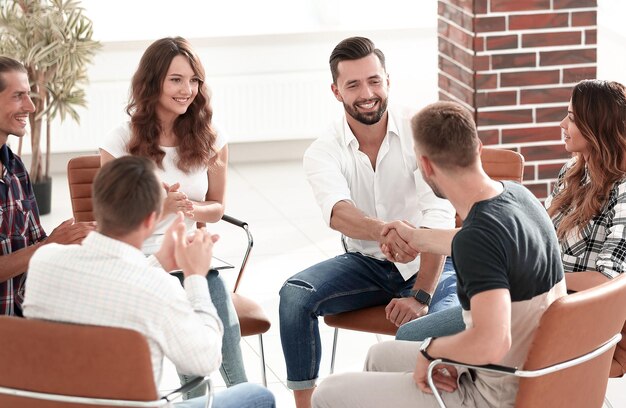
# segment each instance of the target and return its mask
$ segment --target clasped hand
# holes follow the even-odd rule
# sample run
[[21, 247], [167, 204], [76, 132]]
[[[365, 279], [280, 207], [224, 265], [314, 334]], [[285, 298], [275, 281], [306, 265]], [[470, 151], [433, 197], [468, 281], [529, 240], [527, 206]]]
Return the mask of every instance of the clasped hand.
[[[436, 367], [433, 371], [433, 381], [438, 390], [449, 392], [454, 392], [458, 387], [457, 379], [458, 377], [458, 371], [453, 365], [441, 364]], [[417, 359], [416, 367], [413, 374], [414, 381], [421, 391], [432, 394], [433, 392], [428, 383], [427, 377], [428, 369], [430, 362], [420, 353]]]
[[181, 211], [185, 217], [192, 218], [193, 216], [194, 205], [192, 201], [190, 201], [185, 193], [180, 191], [180, 184], [176, 183], [171, 186], [164, 182], [163, 181], [163, 186], [166, 192], [166, 196], [164, 204], [164, 215], [171, 214]]
[[379, 245], [381, 250], [387, 259], [393, 262], [407, 263], [413, 261], [419, 253], [419, 251], [412, 247], [410, 243], [411, 232], [416, 229], [412, 225], [405, 221], [394, 221], [384, 225], [379, 240]]

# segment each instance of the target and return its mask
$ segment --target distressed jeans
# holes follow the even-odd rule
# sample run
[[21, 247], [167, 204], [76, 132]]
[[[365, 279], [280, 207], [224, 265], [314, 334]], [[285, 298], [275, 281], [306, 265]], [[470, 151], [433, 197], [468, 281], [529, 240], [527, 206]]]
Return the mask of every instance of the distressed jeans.
[[[321, 358], [321, 347], [318, 323], [318, 316], [335, 314], [378, 305], [385, 305], [395, 297], [407, 297], [415, 282], [415, 276], [405, 281], [393, 263], [365, 256], [359, 253], [347, 253], [312, 266], [288, 279], [280, 290], [280, 304], [279, 308], [281, 341], [287, 368], [287, 386], [294, 391], [314, 387], [318, 375]], [[429, 313], [433, 313], [459, 304], [456, 292], [456, 278], [451, 259], [448, 258], [431, 302]]]
[[[212, 301], [223, 324], [224, 330], [222, 342], [222, 363], [220, 367], [220, 372], [225, 383], [229, 387], [236, 384], [247, 382], [247, 378], [240, 347], [241, 335], [239, 321], [232, 300], [229, 290], [220, 276], [218, 270], [211, 270], [207, 275], [207, 283]], [[193, 398], [198, 397], [204, 394], [204, 388], [200, 387], [186, 394], [184, 398]], [[181, 385], [185, 384], [195, 377], [179, 373]], [[172, 273], [182, 282], [184, 278], [182, 273]]]

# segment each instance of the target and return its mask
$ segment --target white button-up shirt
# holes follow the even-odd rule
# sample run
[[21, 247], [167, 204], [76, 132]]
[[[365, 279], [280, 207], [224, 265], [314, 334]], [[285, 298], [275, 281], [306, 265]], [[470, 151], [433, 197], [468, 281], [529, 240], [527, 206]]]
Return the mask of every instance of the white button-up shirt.
[[30, 260], [23, 311], [26, 317], [81, 324], [117, 327], [136, 330], [145, 336], [149, 345], [155, 382], [158, 386], [161, 377], [163, 356], [167, 356], [176, 366], [179, 371], [191, 375], [208, 375], [217, 369], [221, 362], [221, 349], [223, 328], [209, 295], [206, 279], [201, 276], [189, 276], [184, 281], [184, 290], [177, 278], [163, 270], [154, 256], [146, 258], [140, 250], [120, 241], [92, 231], [80, 245], [64, 245], [50, 244], [39, 248]]
[[[334, 205], [340, 201], [350, 201], [367, 216], [386, 222], [397, 220], [406, 220], [418, 227], [439, 228], [453, 228], [455, 211], [449, 201], [437, 198], [423, 179], [417, 166], [410, 125], [410, 116], [396, 113], [389, 110], [387, 132], [376, 158], [375, 172], [367, 155], [359, 150], [359, 143], [350, 128], [345, 118], [335, 123], [328, 136], [317, 139], [307, 150], [304, 156], [304, 168], [325, 221], [329, 226]], [[380, 259], [385, 259], [379, 247], [378, 242], [346, 238], [349, 251], [357, 252]], [[407, 264], [399, 263], [395, 264], [406, 281], [419, 270], [419, 257]]]

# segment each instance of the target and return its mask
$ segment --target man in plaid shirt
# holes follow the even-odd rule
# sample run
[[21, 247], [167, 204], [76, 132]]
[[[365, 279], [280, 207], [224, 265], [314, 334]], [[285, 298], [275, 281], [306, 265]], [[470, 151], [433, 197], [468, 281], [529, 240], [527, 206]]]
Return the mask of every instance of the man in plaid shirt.
[[21, 159], [13, 153], [6, 143], [9, 135], [23, 137], [30, 113], [36, 110], [29, 96], [30, 88], [26, 69], [20, 62], [0, 55], [0, 218], [0, 308], [0, 314], [22, 316], [21, 307], [24, 295], [24, 283], [29, 260], [37, 248], [44, 243], [54, 242], [63, 244], [78, 243], [95, 227], [92, 223], [74, 223], [73, 219], [69, 219], [57, 227], [48, 238], [40, 223], [38, 209], [28, 174]]

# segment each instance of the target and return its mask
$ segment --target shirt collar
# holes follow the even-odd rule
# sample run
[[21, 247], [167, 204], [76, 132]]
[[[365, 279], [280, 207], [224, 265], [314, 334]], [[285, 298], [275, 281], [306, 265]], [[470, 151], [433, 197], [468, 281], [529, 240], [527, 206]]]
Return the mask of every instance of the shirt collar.
[[[358, 147], [359, 145], [358, 141], [352, 131], [347, 121], [345, 113], [343, 118], [344, 136], [344, 145], [348, 146], [353, 143]], [[394, 134], [399, 137], [399, 131], [396, 123], [392, 114], [391, 114], [388, 109], [387, 113], [388, 121], [387, 126], [387, 130], [386, 134]]]
[[13, 173], [14, 154], [13, 153], [9, 147], [5, 144], [4, 143], [0, 149], [0, 160], [6, 169]]
[[137, 263], [141, 265], [148, 265], [147, 258], [142, 252], [142, 251], [128, 244], [113, 238], [104, 235], [95, 231], [88, 234], [86, 238], [83, 241], [82, 245], [96, 252], [103, 253], [114, 258], [120, 258], [133, 263]]

